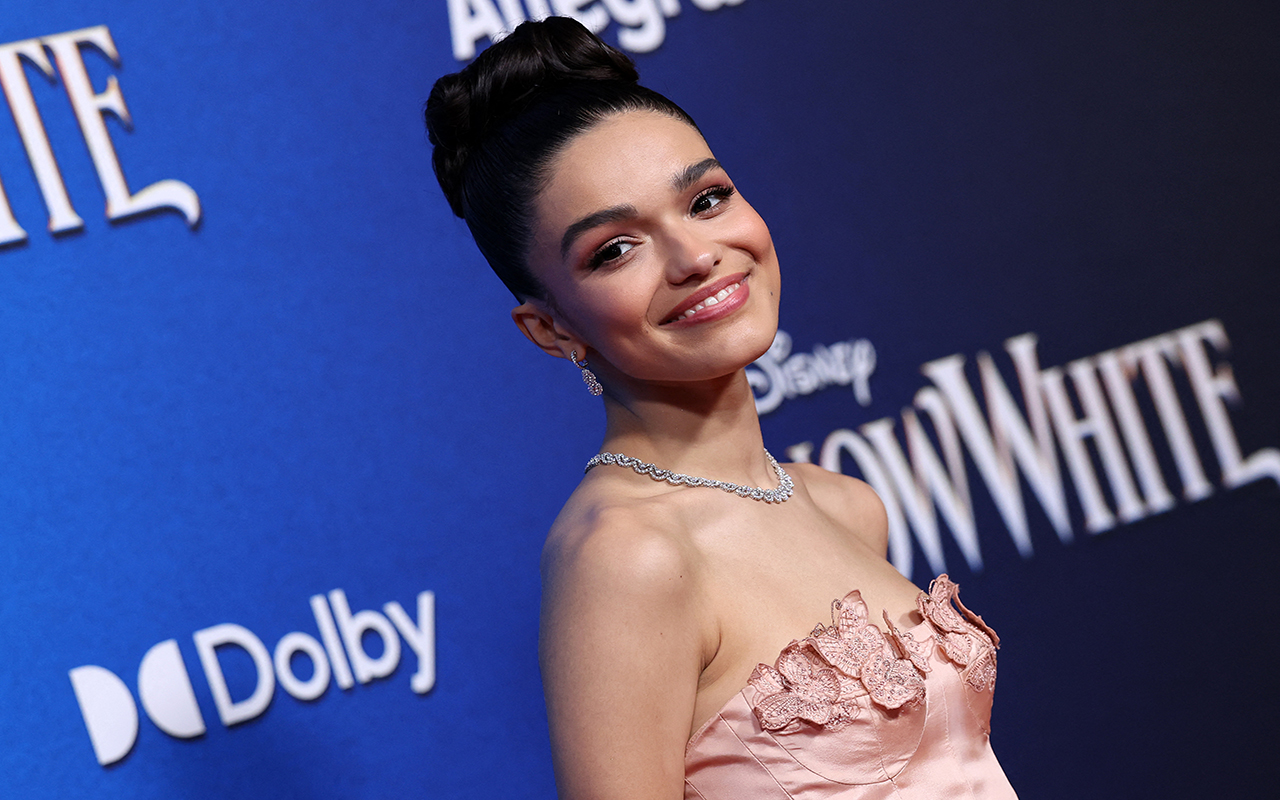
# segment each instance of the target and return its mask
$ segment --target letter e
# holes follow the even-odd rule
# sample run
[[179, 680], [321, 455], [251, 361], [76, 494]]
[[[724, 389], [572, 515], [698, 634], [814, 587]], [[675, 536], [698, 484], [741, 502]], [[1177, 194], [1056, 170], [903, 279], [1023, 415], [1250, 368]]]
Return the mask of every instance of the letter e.
[[109, 76], [106, 90], [98, 94], [93, 91], [80, 51], [80, 44], [91, 44], [118, 66], [119, 57], [107, 26], [97, 26], [77, 31], [46, 37], [42, 40], [53, 52], [73, 108], [106, 196], [108, 219], [115, 220], [166, 207], [181, 211], [189, 226], [195, 227], [201, 215], [199, 198], [187, 184], [174, 180], [160, 180], [131, 195], [103, 119], [103, 113], [111, 112], [129, 129], [133, 125], [116, 77]]

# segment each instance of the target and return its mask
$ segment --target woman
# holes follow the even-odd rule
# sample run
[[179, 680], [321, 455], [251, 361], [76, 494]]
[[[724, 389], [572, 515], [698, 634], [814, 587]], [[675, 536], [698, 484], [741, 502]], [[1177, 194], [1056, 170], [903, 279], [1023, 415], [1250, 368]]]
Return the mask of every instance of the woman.
[[[455, 213], [466, 220], [483, 254], [518, 299], [511, 317], [534, 345], [579, 367], [590, 391], [603, 396], [607, 427], [602, 449], [552, 527], [544, 550], [541, 660], [558, 786], [565, 798], [788, 797], [1013, 797], [986, 740], [996, 639], [978, 618], [951, 605], [954, 588], [943, 576], [925, 596], [886, 561], [887, 529], [884, 507], [866, 484], [807, 464], [777, 465], [765, 450], [744, 368], [766, 351], [777, 329], [778, 261], [767, 226], [735, 188], [688, 115], [665, 97], [639, 86], [632, 62], [570, 20], [553, 18], [523, 25], [461, 72], [439, 80], [426, 106], [435, 171]], [[796, 641], [825, 618], [837, 597], [832, 625]]]

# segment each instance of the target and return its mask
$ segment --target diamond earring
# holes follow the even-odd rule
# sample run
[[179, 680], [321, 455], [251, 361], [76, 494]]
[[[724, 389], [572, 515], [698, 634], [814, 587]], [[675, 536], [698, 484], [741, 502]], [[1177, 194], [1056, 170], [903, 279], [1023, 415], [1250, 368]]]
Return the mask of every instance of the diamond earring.
[[576, 350], [572, 350], [570, 356], [574, 364], [580, 368], [583, 379], [591, 395], [596, 396], [600, 396], [603, 391], [602, 386], [595, 375], [588, 368], [588, 362], [584, 359], [578, 360]]

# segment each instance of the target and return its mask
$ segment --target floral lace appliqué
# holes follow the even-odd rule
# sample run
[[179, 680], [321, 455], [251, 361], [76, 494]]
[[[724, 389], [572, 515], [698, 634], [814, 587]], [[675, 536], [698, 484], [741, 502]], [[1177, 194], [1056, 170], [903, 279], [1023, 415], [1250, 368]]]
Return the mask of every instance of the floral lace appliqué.
[[750, 684], [766, 695], [754, 708], [764, 728], [777, 731], [798, 719], [838, 729], [848, 724], [857, 714], [856, 706], [843, 699], [844, 687], [837, 671], [824, 662], [818, 654], [804, 640], [793, 643], [784, 650], [777, 660], [775, 669], [760, 663], [750, 677]]
[[962, 680], [976, 691], [990, 691], [994, 687], [996, 676], [996, 651], [999, 646], [999, 637], [979, 616], [968, 610], [959, 599], [957, 585], [950, 581], [946, 574], [942, 574], [931, 583], [928, 593], [920, 593], [917, 603], [920, 612], [936, 629], [935, 640], [943, 653], [960, 671]]
[[909, 659], [914, 666], [922, 672], [930, 672], [929, 655], [935, 643], [931, 640], [917, 641], [912, 633], [900, 631], [892, 622], [887, 611], [883, 611], [883, 618], [890, 633], [889, 639], [895, 646], [902, 657]]
[[861, 712], [856, 699], [865, 696], [887, 710], [919, 702], [925, 694], [921, 665], [927, 670], [927, 654], [921, 654], [922, 646], [890, 625], [890, 638], [870, 622], [866, 604], [856, 590], [833, 604], [832, 626], [818, 625], [809, 637], [791, 643], [778, 658], [774, 668], [760, 663], [748, 682], [764, 696], [752, 705], [761, 725], [768, 730], [780, 730], [801, 719], [828, 728], [843, 728]]

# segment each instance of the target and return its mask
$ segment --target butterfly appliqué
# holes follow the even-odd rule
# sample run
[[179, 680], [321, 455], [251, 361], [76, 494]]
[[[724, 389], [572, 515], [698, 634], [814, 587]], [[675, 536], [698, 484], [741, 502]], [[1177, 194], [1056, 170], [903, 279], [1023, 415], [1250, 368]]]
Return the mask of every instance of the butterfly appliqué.
[[976, 692], [993, 690], [996, 677], [996, 651], [999, 646], [999, 637], [979, 616], [965, 607], [958, 597], [959, 587], [942, 574], [932, 582], [927, 593], [921, 592], [917, 601], [920, 612], [936, 629], [935, 639], [942, 652], [961, 672], [961, 679]]
[[831, 728], [844, 727], [861, 712], [857, 699], [866, 696], [885, 709], [894, 709], [923, 700], [924, 681], [916, 659], [921, 659], [927, 671], [927, 655], [920, 655], [920, 644], [911, 639], [907, 645], [899, 631], [891, 627], [894, 644], [870, 621], [866, 605], [857, 589], [833, 604], [832, 626], [818, 625], [809, 637], [791, 643], [779, 657], [774, 667], [759, 664], [748, 683], [764, 696], [752, 706], [763, 728], [777, 731], [801, 720]]
[[749, 680], [750, 684], [766, 695], [754, 708], [763, 727], [770, 730], [778, 730], [800, 720], [837, 729], [848, 724], [858, 713], [857, 706], [842, 698], [846, 688], [838, 671], [825, 663], [817, 652], [811, 648], [804, 639], [790, 644], [778, 658], [775, 667], [759, 663]]
[[992, 691], [996, 677], [996, 651], [1000, 644], [997, 634], [959, 600], [959, 588], [943, 573], [917, 599], [917, 607], [935, 633], [918, 641], [913, 633], [899, 630], [885, 612], [883, 616], [888, 634], [870, 622], [867, 607], [857, 589], [832, 604], [832, 625], [818, 625], [808, 637], [792, 642], [779, 656], [773, 667], [760, 663], [753, 672], [748, 683], [761, 694], [752, 706], [763, 728], [776, 731], [802, 721], [833, 729], [843, 728], [863, 712], [857, 701], [864, 696], [887, 711], [921, 702], [925, 692], [923, 673], [930, 672], [930, 657], [935, 647], [955, 666], [965, 684], [977, 692]]

